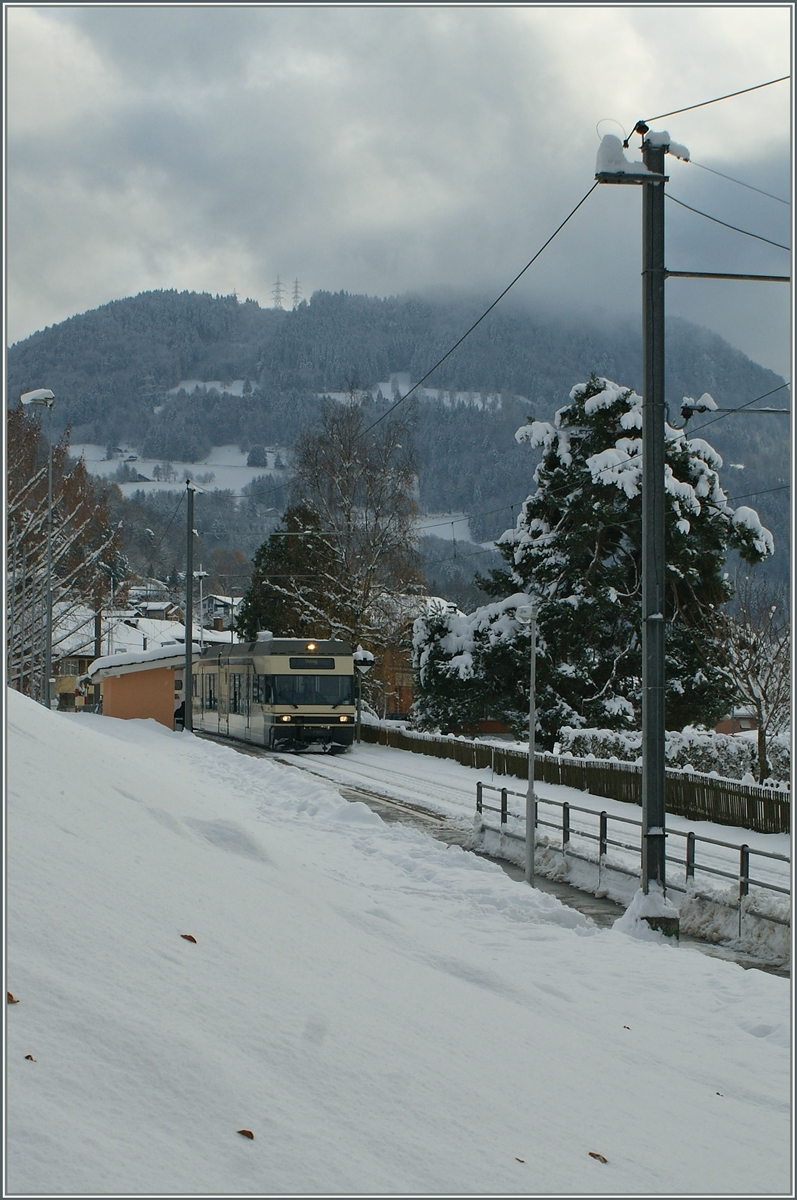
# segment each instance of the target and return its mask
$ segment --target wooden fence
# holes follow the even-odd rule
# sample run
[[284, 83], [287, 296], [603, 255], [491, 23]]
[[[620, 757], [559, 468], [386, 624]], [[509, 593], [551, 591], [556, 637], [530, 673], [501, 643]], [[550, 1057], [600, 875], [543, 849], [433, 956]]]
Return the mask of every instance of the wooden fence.
[[[693, 820], [704, 820], [766, 833], [790, 833], [790, 794], [773, 789], [694, 773], [667, 770], [665, 800], [667, 812]], [[528, 756], [523, 751], [459, 738], [430, 735], [365, 724], [361, 727], [363, 741], [453, 760], [472, 768], [491, 768], [495, 774], [528, 779]], [[552, 784], [560, 784], [603, 797], [641, 805], [641, 766], [629, 763], [575, 758], [541, 753], [535, 756], [535, 779]]]

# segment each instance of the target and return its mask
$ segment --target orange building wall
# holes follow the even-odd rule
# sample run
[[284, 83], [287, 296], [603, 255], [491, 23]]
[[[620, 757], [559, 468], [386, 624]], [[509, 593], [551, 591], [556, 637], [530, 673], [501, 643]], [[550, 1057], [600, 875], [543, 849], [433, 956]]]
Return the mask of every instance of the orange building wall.
[[179, 702], [174, 700], [174, 667], [165, 667], [124, 674], [117, 677], [108, 677], [102, 682], [103, 715], [124, 719], [153, 718], [170, 729], [174, 729], [174, 712]]

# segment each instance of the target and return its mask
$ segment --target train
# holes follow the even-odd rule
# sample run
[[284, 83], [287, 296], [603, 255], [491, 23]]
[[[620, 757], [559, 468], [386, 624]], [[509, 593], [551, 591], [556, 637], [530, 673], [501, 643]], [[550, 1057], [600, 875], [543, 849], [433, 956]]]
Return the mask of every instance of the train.
[[349, 645], [341, 640], [282, 638], [261, 632], [253, 643], [217, 644], [205, 647], [194, 666], [192, 680], [192, 717], [194, 730], [250, 742], [271, 750], [344, 752], [353, 744], [355, 727], [355, 689], [353, 653]]

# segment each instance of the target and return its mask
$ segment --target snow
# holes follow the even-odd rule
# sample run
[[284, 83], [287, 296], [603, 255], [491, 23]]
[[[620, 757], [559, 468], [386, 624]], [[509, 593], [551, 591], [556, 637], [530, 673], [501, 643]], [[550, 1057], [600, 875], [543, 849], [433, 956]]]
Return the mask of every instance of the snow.
[[[102, 642], [105, 653], [109, 655], [142, 651], [145, 639], [150, 652], [159, 647], [185, 641], [185, 626], [183, 622], [157, 619], [139, 616], [131, 610], [103, 612], [102, 625]], [[92, 609], [82, 605], [64, 612], [63, 607], [56, 605], [54, 649], [57, 659], [77, 655], [93, 655], [95, 643], [95, 615]], [[228, 642], [230, 635], [204, 628], [202, 634], [203, 642]], [[200, 635], [199, 626], [194, 626], [194, 640], [198, 640]]]
[[646, 895], [641, 888], [636, 891], [632, 900], [622, 917], [615, 923], [614, 928], [634, 937], [638, 937], [648, 940], [657, 936], [645, 918], [678, 917], [677, 908], [667, 899], [658, 883], [652, 883]]
[[[738, 884], [710, 874], [705, 868], [727, 872], [730, 880], [739, 870], [739, 847], [746, 842], [751, 849], [754, 878], [789, 891], [790, 862], [762, 857], [772, 853], [790, 858], [790, 836], [760, 834], [751, 830], [684, 818], [667, 813], [670, 897], [677, 903], [684, 932], [769, 963], [782, 964], [790, 959], [789, 927], [756, 919], [744, 920], [740, 936], [738, 924]], [[561, 834], [541, 826], [538, 835], [537, 856], [539, 873], [629, 905], [639, 882], [639, 828], [632, 832], [628, 822], [641, 823], [640, 806], [537, 781], [535, 785], [542, 820], [560, 821], [560, 805], [567, 800], [572, 809], [571, 845], [583, 858], [561, 855]], [[358, 786], [441, 813], [461, 829], [473, 830], [476, 782], [489, 787], [510, 789], [510, 813], [515, 804], [524, 812], [525, 784], [512, 776], [497, 775], [489, 768], [476, 770], [451, 760], [372, 745], [359, 745], [343, 758], [315, 758], [312, 771], [345, 786]], [[483, 834], [484, 849], [523, 867], [525, 861], [524, 843], [489, 831]], [[752, 888], [749, 901], [757, 911], [784, 919], [790, 915], [789, 897], [764, 889]], [[622, 850], [613, 845], [609, 858], [598, 864], [599, 813], [604, 810], [610, 818], [610, 837], [637, 845], [637, 850]], [[698, 837], [695, 882], [706, 901], [684, 890], [686, 836], [691, 830]], [[527, 753], [527, 744], [503, 740], [493, 743], [497, 764], [504, 748]], [[420, 741], [436, 741], [435, 735], [413, 734]], [[512, 832], [524, 835], [523, 822], [512, 827]], [[490, 746], [490, 737], [477, 740]]]
[[[102, 671], [102, 678], [115, 672], [122, 673], [122, 668], [142, 665], [148, 663], [159, 663], [163, 666], [182, 666], [185, 662], [185, 643], [181, 645], [162, 645], [153, 649], [124, 652], [120, 652], [95, 659], [89, 667], [88, 675], [92, 678]], [[192, 652], [193, 656], [192, 661], [196, 661], [200, 650], [199, 645], [194, 643]]]
[[[456, 513], [428, 514], [416, 521], [416, 527], [420, 536], [429, 535], [445, 540], [469, 543], [473, 542], [468, 516], [463, 513]], [[485, 543], [492, 548], [493, 543]]]
[[658, 132], [649, 132], [646, 136], [645, 140], [653, 146], [665, 146], [667, 152], [672, 155], [686, 161], [690, 161], [690, 152], [685, 146], [671, 139], [668, 131], [662, 131]]
[[[485, 640], [490, 646], [513, 640], [517, 636], [519, 624], [514, 615], [518, 606], [527, 602], [528, 598], [524, 593], [516, 593], [507, 598], [481, 607], [475, 613], [466, 615], [456, 611], [448, 616], [449, 632], [440, 639], [439, 645], [446, 654], [452, 656], [446, 664], [438, 664], [438, 668], [466, 680], [473, 677], [473, 657], [477, 639]], [[437, 610], [430, 605], [426, 615], [418, 617], [414, 622], [413, 645], [419, 656], [419, 668], [422, 678], [433, 647], [426, 640], [429, 617]]]
[[[455, 391], [420, 386], [415, 388], [412, 395], [420, 399], [440, 400], [447, 408], [462, 404], [482, 409], [488, 406], [500, 407], [502, 397], [501, 393], [484, 393], [469, 391]], [[391, 374], [389, 379], [377, 382], [362, 390], [376, 398], [380, 392], [385, 400], [392, 402], [396, 391], [402, 397], [409, 393], [413, 386], [410, 374], [406, 372], [396, 372]], [[318, 393], [319, 397], [327, 397], [342, 403], [349, 399], [350, 392], [328, 392]], [[516, 396], [519, 401], [527, 401], [528, 397]]]
[[197, 393], [205, 394], [213, 390], [225, 395], [237, 397], [242, 397], [245, 384], [245, 379], [237, 379], [229, 383], [223, 383], [219, 380], [207, 381], [193, 379], [179, 381], [178, 385], [168, 390], [167, 395], [175, 396], [182, 390], [189, 395]]
[[9, 1193], [54, 1194], [786, 1194], [790, 1184], [789, 984], [786, 980], [705, 957], [652, 933], [650, 940], [598, 928], [551, 897], [512, 881], [496, 866], [380, 818], [303, 773], [144, 722], [51, 713], [12, 692], [8, 696], [7, 986], [20, 1002], [7, 1010], [6, 1181]]
[[[146, 459], [138, 457], [128, 465], [147, 478], [146, 482], [130, 482], [118, 484], [123, 494], [128, 497], [139, 491], [147, 493], [160, 491], [169, 492], [184, 490], [186, 477], [200, 484], [204, 490], [230, 490], [237, 493], [254, 480], [266, 476], [269, 485], [275, 488], [276, 500], [261, 497], [276, 505], [281, 495], [277, 490], [285, 484], [289, 472], [274, 469], [274, 460], [278, 452], [285, 463], [290, 452], [284, 447], [268, 447], [269, 468], [246, 466], [247, 453], [242, 452], [236, 444], [213, 447], [205, 458], [195, 464], [170, 459], [176, 478], [169, 481], [158, 481], [153, 478], [154, 468], [164, 462], [164, 458]], [[76, 458], [83, 457], [88, 473], [107, 479], [114, 475], [129, 455], [137, 453], [130, 447], [123, 447], [123, 455], [110, 460], [106, 459], [106, 448], [97, 444], [75, 443], [70, 446], [70, 454]]]
[[621, 139], [615, 135], [608, 134], [603, 136], [597, 152], [595, 174], [608, 173], [619, 173], [645, 175], [650, 174], [646, 166], [641, 162], [630, 162], [625, 156]]
[[709, 393], [705, 392], [701, 396], [696, 402], [692, 397], [683, 396], [683, 404], [691, 409], [693, 413], [712, 411], [716, 410], [718, 406], [713, 398]]
[[770, 555], [774, 553], [774, 541], [770, 531], [763, 527], [755, 510], [745, 506], [740, 506], [734, 511], [732, 519], [734, 525], [740, 526], [751, 530], [754, 535], [754, 543], [759, 553]]

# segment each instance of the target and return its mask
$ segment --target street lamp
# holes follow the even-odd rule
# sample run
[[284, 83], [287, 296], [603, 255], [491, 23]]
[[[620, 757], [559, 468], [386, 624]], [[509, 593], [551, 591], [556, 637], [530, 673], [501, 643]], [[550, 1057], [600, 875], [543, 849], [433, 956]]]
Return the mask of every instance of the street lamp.
[[374, 655], [359, 645], [353, 656], [354, 665], [358, 675], [356, 730], [356, 738], [358, 745], [361, 741], [361, 714], [362, 680], [374, 664]]
[[40, 388], [25, 393], [20, 398], [23, 406], [39, 406], [46, 407], [49, 415], [48, 436], [49, 442], [48, 465], [48, 511], [47, 534], [46, 579], [46, 622], [45, 645], [45, 675], [44, 704], [49, 710], [51, 701], [52, 637], [52, 594], [51, 579], [52, 557], [52, 478], [53, 456], [52, 427], [52, 411], [55, 400], [54, 394], [50, 389]]
[[516, 610], [516, 617], [521, 624], [529, 626], [530, 642], [530, 676], [529, 721], [528, 780], [526, 800], [526, 852], [525, 877], [530, 886], [534, 886], [537, 807], [534, 786], [535, 736], [536, 715], [535, 692], [536, 642], [536, 625], [538, 612], [535, 604], [519, 606]]

